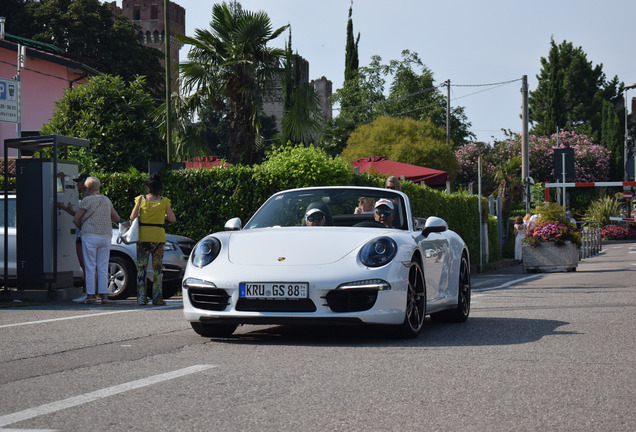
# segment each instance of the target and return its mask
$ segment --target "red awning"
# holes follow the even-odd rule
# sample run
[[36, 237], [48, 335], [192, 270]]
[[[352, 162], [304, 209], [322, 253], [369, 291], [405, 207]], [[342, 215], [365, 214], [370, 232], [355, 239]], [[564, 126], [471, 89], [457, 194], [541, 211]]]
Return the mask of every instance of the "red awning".
[[196, 157], [185, 162], [186, 166], [186, 169], [211, 168], [221, 166], [226, 167], [232, 165], [227, 162], [223, 162], [223, 160], [216, 156], [206, 156], [204, 157]]
[[428, 186], [445, 186], [449, 175], [444, 171], [388, 160], [383, 157], [368, 157], [366, 158], [361, 158], [353, 162], [352, 165], [358, 167], [361, 172], [367, 172], [371, 170], [385, 174], [394, 175], [399, 178], [404, 178], [413, 182], [419, 184], [423, 181]]

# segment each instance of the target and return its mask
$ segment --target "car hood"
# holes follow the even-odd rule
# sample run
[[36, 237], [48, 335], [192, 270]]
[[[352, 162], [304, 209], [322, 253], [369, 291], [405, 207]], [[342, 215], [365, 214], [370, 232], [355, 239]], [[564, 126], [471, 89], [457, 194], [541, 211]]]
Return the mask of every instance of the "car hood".
[[233, 232], [224, 240], [227, 245], [228, 261], [238, 265], [270, 265], [274, 264], [291, 266], [298, 265], [322, 265], [336, 262], [353, 252], [373, 238], [391, 233], [392, 230], [388, 230], [364, 228], [348, 229], [325, 227], [295, 227], [291, 228], [268, 228], [256, 229]]

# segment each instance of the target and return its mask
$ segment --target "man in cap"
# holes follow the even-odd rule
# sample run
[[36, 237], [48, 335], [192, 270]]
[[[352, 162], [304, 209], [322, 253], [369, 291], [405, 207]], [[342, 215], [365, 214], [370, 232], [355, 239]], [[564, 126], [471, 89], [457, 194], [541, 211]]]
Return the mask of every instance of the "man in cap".
[[307, 211], [305, 215], [305, 226], [324, 226], [326, 222], [326, 217], [323, 211], [318, 208], [312, 208]]
[[394, 212], [394, 204], [391, 200], [387, 199], [380, 199], [375, 203], [374, 210], [374, 217], [376, 222], [379, 222], [389, 228], [393, 228]]

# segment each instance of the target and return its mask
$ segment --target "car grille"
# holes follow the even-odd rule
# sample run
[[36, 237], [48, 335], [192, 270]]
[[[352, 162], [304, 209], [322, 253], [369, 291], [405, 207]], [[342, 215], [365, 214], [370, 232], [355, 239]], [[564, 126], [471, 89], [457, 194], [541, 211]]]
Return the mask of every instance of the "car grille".
[[195, 308], [216, 311], [222, 311], [226, 309], [229, 303], [229, 296], [225, 290], [221, 289], [208, 289], [188, 288], [188, 294], [190, 301]]
[[189, 257], [196, 242], [192, 241], [179, 241], [178, 244], [184, 255]]
[[315, 304], [310, 299], [288, 300], [247, 299], [239, 299], [235, 309], [238, 311], [273, 312], [315, 312], [316, 310]]
[[356, 289], [350, 289], [346, 290], [332, 290], [327, 294], [326, 298], [328, 305], [333, 312], [356, 312], [368, 310], [372, 308], [377, 298], [378, 290]]

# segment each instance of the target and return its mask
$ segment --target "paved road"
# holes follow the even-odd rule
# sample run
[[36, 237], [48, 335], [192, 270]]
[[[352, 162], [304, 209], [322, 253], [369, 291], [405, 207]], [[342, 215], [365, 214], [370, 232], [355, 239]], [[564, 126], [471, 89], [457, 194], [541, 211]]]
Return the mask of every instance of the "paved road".
[[607, 244], [602, 254], [582, 262], [576, 272], [528, 275], [515, 268], [474, 276], [473, 306], [469, 322], [459, 325], [428, 323], [424, 333], [414, 340], [390, 340], [373, 328], [272, 327], [241, 327], [234, 338], [209, 340], [196, 335], [183, 320], [179, 302], [171, 301], [167, 307], [137, 308], [130, 301], [101, 306], [55, 305], [0, 310], [0, 427], [28, 430], [163, 431], [361, 430], [438, 431], [636, 431], [636, 414], [632, 406], [636, 396], [636, 289], [634, 282], [636, 243]]

